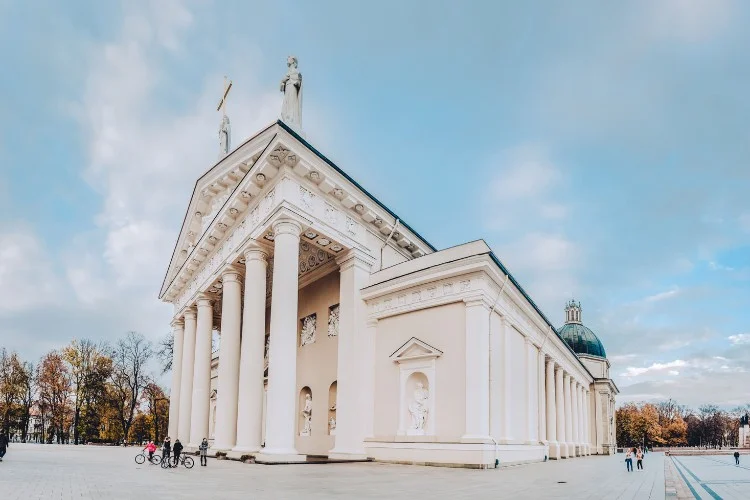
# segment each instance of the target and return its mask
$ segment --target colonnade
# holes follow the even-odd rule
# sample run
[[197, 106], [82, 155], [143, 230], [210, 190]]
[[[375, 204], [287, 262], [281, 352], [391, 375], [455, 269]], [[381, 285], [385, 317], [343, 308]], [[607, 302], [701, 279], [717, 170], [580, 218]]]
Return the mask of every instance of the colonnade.
[[[249, 454], [261, 452], [263, 417], [267, 253], [252, 240], [244, 251], [244, 308], [242, 297], [242, 270], [231, 264], [222, 270], [221, 342], [219, 356], [215, 440], [212, 450]], [[295, 447], [297, 412], [297, 342], [300, 235], [303, 227], [295, 220], [284, 218], [273, 222], [274, 259], [270, 314], [270, 343], [268, 357], [268, 386], [266, 406], [265, 444], [262, 453], [282, 461], [291, 461], [300, 458]], [[170, 407], [169, 435], [194, 448], [209, 434], [211, 343], [214, 295], [202, 293], [197, 296], [196, 303], [184, 309], [181, 317], [173, 321], [174, 343], [172, 389]], [[364, 455], [363, 443], [368, 419], [360, 415], [360, 396], [356, 389], [360, 371], [352, 359], [360, 347], [357, 333], [365, 331], [365, 308], [357, 293], [368, 276], [371, 262], [357, 251], [351, 250], [337, 258], [341, 273], [339, 355], [338, 430], [333, 453], [347, 456]]]
[[540, 424], [541, 435], [540, 439], [549, 445], [549, 458], [566, 458], [591, 454], [590, 397], [590, 392], [587, 385], [578, 381], [551, 358], [546, 358], [545, 404], [546, 414], [546, 422], [543, 428]]

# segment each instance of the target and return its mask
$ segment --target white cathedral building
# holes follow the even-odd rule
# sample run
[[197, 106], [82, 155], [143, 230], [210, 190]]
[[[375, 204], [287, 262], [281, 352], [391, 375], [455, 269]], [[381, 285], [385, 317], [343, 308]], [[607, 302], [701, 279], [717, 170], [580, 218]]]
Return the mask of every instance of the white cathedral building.
[[[581, 323], [581, 304], [568, 302], [566, 324], [558, 331], [482, 239], [439, 251], [302, 137], [300, 99], [302, 80], [295, 58], [288, 58], [288, 71], [281, 84], [284, 97], [281, 119], [231, 150], [228, 118], [221, 119], [219, 161], [197, 180], [159, 297], [174, 306], [174, 349], [169, 434], [194, 449], [205, 436], [211, 439], [211, 452], [262, 463], [295, 463], [322, 457], [332, 460], [362, 460], [485, 468], [493, 466], [615, 452], [614, 398], [617, 393], [601, 341]], [[212, 353], [212, 332], [217, 331], [221, 339], [218, 353]]]

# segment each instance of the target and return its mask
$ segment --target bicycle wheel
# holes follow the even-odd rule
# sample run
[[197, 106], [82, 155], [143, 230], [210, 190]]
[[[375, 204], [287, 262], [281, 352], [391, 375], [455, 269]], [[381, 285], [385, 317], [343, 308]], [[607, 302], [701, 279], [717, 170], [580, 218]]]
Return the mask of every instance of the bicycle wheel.
[[187, 455], [184, 459], [183, 463], [186, 468], [190, 469], [194, 466], [194, 462], [192, 458], [188, 456]]
[[145, 462], [146, 458], [144, 454], [143, 453], [136, 455], [135, 460], [135, 462], [138, 464], [142, 464]]
[[159, 465], [161, 462], [161, 456], [157, 454], [154, 454], [152, 460], [151, 460], [153, 464]]
[[169, 464], [169, 459], [163, 459], [165, 460], [161, 460], [161, 468], [168, 468]]

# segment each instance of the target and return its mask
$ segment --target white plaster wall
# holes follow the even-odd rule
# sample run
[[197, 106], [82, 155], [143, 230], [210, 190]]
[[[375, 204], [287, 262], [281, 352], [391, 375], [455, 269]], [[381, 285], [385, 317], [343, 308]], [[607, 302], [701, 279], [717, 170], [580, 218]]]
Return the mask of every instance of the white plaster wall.
[[415, 337], [442, 351], [443, 355], [436, 359], [435, 372], [435, 382], [436, 392], [430, 395], [435, 398], [435, 440], [457, 442], [465, 429], [465, 310], [462, 302], [407, 313], [383, 319], [378, 322], [376, 337], [374, 435], [379, 439], [392, 440], [397, 433], [399, 422], [399, 366], [388, 357], [411, 338]]
[[381, 248], [383, 247], [383, 243], [387, 235], [378, 235], [368, 231], [367, 234], [367, 245], [370, 250], [370, 254], [377, 258], [372, 270], [376, 271], [393, 266], [400, 263], [406, 262], [409, 259], [389, 245], [382, 249], [382, 254], [383, 261], [382, 263], [382, 268], [380, 264], [381, 252]]
[[[328, 321], [329, 307], [339, 303], [339, 271], [336, 270], [301, 289], [299, 294], [297, 341], [297, 392], [298, 396], [303, 387], [309, 387], [312, 393], [313, 407], [310, 436], [299, 436], [300, 429], [296, 429], [295, 445], [300, 454], [325, 455], [334, 447], [334, 436], [328, 435], [328, 410], [329, 390], [332, 383], [337, 380], [337, 355], [338, 337], [328, 337]], [[303, 346], [298, 345], [301, 328], [301, 319], [313, 313], [317, 313], [316, 339], [314, 343]], [[301, 412], [302, 408], [298, 406], [297, 413]]]

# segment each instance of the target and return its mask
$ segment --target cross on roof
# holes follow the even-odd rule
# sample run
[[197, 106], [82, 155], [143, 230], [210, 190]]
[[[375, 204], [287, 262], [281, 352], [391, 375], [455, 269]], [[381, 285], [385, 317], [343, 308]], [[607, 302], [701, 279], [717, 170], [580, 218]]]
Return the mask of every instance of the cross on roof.
[[224, 116], [226, 116], [226, 101], [230, 90], [232, 86], [232, 80], [228, 81], [227, 77], [225, 75], [224, 80], [224, 90], [223, 95], [217, 107], [217, 111], [221, 110]]

